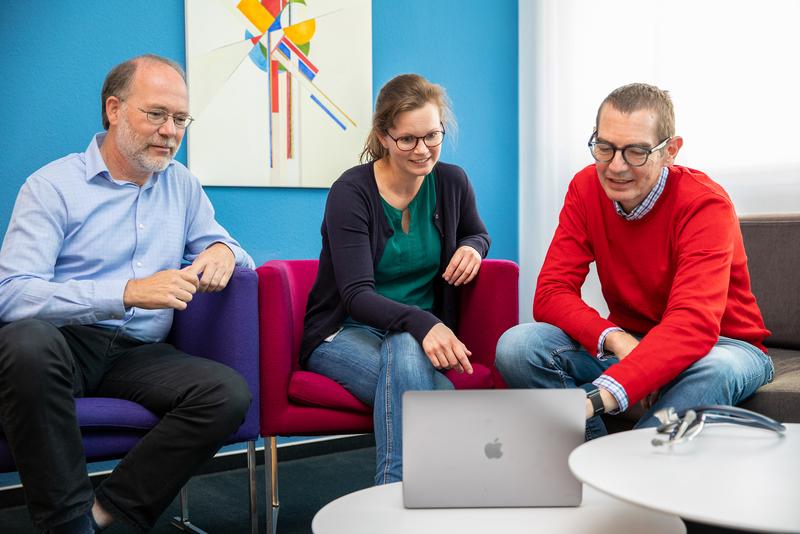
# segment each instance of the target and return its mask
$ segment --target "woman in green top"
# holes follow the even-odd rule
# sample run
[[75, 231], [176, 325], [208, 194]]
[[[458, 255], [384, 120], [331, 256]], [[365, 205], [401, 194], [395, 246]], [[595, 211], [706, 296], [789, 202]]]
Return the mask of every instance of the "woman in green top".
[[474, 193], [462, 168], [437, 161], [451, 113], [443, 89], [417, 75], [400, 75], [386, 84], [379, 93], [372, 127], [362, 158], [369, 162], [346, 171], [330, 188], [322, 230], [323, 243], [317, 279], [309, 296], [300, 361], [308, 369], [335, 379], [364, 403], [373, 406], [377, 454], [377, 485], [402, 479], [401, 402], [404, 391], [453, 388], [442, 371], [450, 369], [471, 373], [470, 352], [454, 334], [458, 313], [456, 287], [473, 281], [489, 248], [489, 237], [475, 207]]

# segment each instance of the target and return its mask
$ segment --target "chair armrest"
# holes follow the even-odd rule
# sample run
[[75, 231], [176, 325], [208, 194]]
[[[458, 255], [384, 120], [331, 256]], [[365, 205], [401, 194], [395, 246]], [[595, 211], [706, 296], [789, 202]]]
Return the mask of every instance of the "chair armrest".
[[298, 355], [303, 329], [303, 320], [309, 291], [315, 279], [318, 265], [317, 260], [271, 260], [256, 269], [259, 281], [260, 341], [260, 368], [262, 392], [262, 428], [277, 424], [289, 408], [288, 392], [291, 373], [298, 368]]
[[254, 270], [237, 267], [226, 288], [220, 292], [196, 294], [185, 311], [175, 312], [169, 341], [186, 353], [211, 359], [229, 366], [239, 372], [247, 382], [253, 399], [244, 424], [236, 435], [248, 434], [256, 437], [258, 432], [259, 410], [259, 382], [258, 279]]
[[473, 354], [473, 361], [484, 364], [492, 370], [497, 382], [499, 375], [494, 368], [495, 350], [500, 336], [508, 329], [519, 323], [519, 268], [516, 263], [506, 260], [484, 260], [478, 275], [474, 281], [462, 288], [460, 298], [460, 317], [458, 337]]

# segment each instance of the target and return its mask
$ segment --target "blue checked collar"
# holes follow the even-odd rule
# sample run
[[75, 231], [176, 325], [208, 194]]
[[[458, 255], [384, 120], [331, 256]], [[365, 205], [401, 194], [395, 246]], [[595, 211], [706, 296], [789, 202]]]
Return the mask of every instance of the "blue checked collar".
[[656, 202], [664, 190], [669, 172], [668, 167], [663, 167], [658, 180], [653, 188], [640, 204], [633, 209], [630, 213], [626, 213], [621, 204], [617, 201], [613, 201], [616, 213], [627, 221], [632, 221], [641, 219], [652, 210]]

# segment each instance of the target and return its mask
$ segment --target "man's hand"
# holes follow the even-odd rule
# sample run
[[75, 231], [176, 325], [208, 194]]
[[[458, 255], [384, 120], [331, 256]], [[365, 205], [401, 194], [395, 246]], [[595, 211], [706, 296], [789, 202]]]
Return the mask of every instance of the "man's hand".
[[184, 269], [185, 270], [170, 270], [160, 271], [146, 278], [129, 280], [124, 291], [123, 300], [125, 308], [136, 307], [147, 309], [163, 309], [172, 308], [178, 310], [184, 310], [192, 299], [200, 283], [197, 275]]
[[[639, 340], [626, 332], [622, 331], [615, 331], [607, 334], [604, 344], [604, 348], [609, 351], [614, 353], [620, 361], [624, 359], [639, 344]], [[660, 395], [660, 389], [650, 393], [640, 401], [641, 405], [645, 410], [649, 410], [657, 401]], [[608, 405], [604, 401], [607, 411], [609, 410]], [[601, 388], [601, 393], [606, 391]], [[614, 400], [615, 408], [617, 404]], [[612, 399], [614, 397], [608, 394]]]
[[612, 353], [621, 361], [640, 343], [634, 336], [623, 331], [613, 331], [606, 336], [604, 343], [604, 348]]
[[422, 348], [436, 369], [449, 369], [454, 368], [459, 372], [466, 372], [471, 375], [473, 371], [469, 358], [472, 354], [447, 326], [442, 323], [436, 323], [431, 329], [422, 341]]
[[193, 274], [200, 279], [198, 290], [201, 292], [211, 292], [220, 291], [225, 288], [233, 273], [235, 265], [235, 256], [229, 247], [222, 243], [215, 243], [198, 255], [192, 264], [182, 270]]
[[651, 392], [647, 395], [640, 401], [642, 406], [645, 410], [649, 410], [658, 400], [660, 396], [660, 390], [656, 390]]
[[480, 253], [472, 247], [466, 245], [460, 247], [456, 250], [442, 276], [443, 279], [450, 285], [458, 286], [469, 283], [478, 274], [482, 259]]

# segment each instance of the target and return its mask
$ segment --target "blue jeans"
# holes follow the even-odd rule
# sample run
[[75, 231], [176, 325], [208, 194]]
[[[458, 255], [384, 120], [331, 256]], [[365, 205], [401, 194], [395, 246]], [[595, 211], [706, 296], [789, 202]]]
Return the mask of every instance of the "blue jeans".
[[[754, 393], [758, 388], [772, 380], [774, 369], [771, 359], [758, 348], [743, 341], [721, 337], [709, 353], [686, 369], [670, 382], [661, 388], [658, 400], [637, 422], [636, 428], [659, 426], [654, 413], [662, 408], [673, 407], [679, 412], [699, 405], [717, 404], [722, 405], [736, 405]], [[582, 384], [592, 382], [608, 368], [619, 361], [615, 356], [601, 361], [583, 349], [579, 344], [560, 329], [547, 323], [526, 323], [510, 328], [498, 341], [495, 365], [510, 388], [574, 388]], [[606, 435], [607, 431], [601, 418], [597, 415], [586, 422], [586, 440]]]
[[373, 407], [374, 428], [377, 454], [375, 484], [384, 484], [402, 480], [402, 396], [404, 392], [415, 390], [454, 389], [453, 384], [441, 373], [435, 369], [417, 341], [411, 334], [403, 332], [388, 332], [349, 320], [332, 340], [321, 343], [310, 355], [305, 366], [308, 370], [327, 376], [340, 384], [362, 402]]

